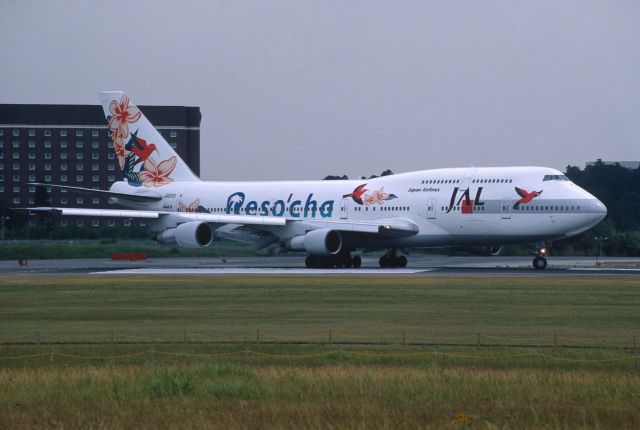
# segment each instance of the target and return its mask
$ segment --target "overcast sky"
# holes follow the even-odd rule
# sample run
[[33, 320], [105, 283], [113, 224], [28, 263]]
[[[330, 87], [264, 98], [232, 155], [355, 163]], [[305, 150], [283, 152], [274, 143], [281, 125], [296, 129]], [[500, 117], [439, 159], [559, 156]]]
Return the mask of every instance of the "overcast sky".
[[126, 90], [137, 104], [195, 105], [201, 108], [201, 170], [204, 180], [319, 179], [327, 174], [370, 175], [389, 168], [395, 172], [455, 166], [542, 165], [564, 169], [567, 164], [582, 166], [589, 160], [640, 160], [640, 1], [440, 1], [179, 1], [0, 1], [0, 103], [38, 103], [97, 104], [97, 90]]

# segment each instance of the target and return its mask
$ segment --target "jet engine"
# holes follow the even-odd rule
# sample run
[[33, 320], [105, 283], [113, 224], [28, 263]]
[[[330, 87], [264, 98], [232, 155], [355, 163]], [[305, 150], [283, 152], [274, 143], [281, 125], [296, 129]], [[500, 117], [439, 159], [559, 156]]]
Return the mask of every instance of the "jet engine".
[[503, 248], [502, 246], [494, 245], [490, 246], [464, 247], [464, 251], [468, 252], [474, 255], [483, 256], [495, 256], [499, 255]]
[[327, 229], [320, 229], [316, 230], [312, 230], [304, 235], [297, 236], [292, 238], [286, 242], [286, 246], [290, 249], [296, 251], [305, 251], [313, 255], [333, 255], [337, 254], [341, 251], [343, 243], [342, 236], [339, 231]]
[[156, 239], [161, 243], [167, 245], [176, 245], [187, 248], [200, 248], [209, 246], [213, 240], [213, 230], [207, 222], [195, 221], [180, 224], [175, 228], [169, 228], [157, 234]]

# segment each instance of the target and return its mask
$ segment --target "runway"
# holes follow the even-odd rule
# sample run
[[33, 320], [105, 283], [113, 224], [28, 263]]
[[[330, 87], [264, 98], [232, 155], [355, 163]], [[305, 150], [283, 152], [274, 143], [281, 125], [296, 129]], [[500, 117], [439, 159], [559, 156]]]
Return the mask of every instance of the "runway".
[[263, 276], [285, 275], [300, 276], [304, 275], [315, 276], [457, 276], [594, 276], [602, 275], [621, 276], [640, 276], [640, 258], [550, 257], [548, 269], [536, 272], [531, 266], [531, 257], [456, 257], [437, 255], [421, 256], [409, 256], [409, 267], [401, 269], [383, 269], [378, 267], [377, 256], [363, 256], [363, 267], [356, 269], [307, 269], [304, 265], [304, 258], [299, 256], [207, 258], [162, 258], [131, 262], [106, 259], [68, 259], [30, 260], [27, 266], [19, 266], [16, 260], [0, 261], [0, 275], [7, 276], [13, 275], [34, 276], [59, 275], [136, 275], [153, 276], [182, 275], [214, 275]]

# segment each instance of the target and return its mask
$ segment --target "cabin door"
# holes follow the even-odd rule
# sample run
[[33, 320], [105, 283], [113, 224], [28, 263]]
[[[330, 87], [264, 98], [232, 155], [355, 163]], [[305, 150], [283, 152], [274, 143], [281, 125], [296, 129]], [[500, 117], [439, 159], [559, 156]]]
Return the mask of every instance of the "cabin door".
[[436, 211], [437, 199], [433, 198], [429, 198], [427, 204], [427, 218], [430, 219], [435, 219], [436, 217]]
[[512, 204], [511, 200], [502, 200], [501, 205], [501, 218], [504, 219], [510, 219], [511, 217], [511, 204]]
[[350, 198], [344, 198], [341, 203], [340, 210], [340, 219], [348, 219], [349, 202]]

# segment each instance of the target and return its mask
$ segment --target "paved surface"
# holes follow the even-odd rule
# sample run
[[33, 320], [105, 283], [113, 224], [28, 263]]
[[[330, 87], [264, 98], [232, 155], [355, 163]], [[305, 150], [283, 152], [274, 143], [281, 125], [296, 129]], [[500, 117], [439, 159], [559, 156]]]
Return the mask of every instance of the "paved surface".
[[550, 257], [548, 268], [543, 271], [536, 271], [531, 266], [532, 257], [454, 257], [434, 255], [435, 256], [409, 256], [408, 268], [402, 269], [382, 269], [378, 267], [377, 257], [364, 257], [362, 269], [305, 269], [304, 258], [296, 256], [276, 257], [192, 258], [176, 258], [154, 259], [138, 262], [126, 262], [103, 259], [31, 260], [27, 266], [19, 266], [17, 261], [0, 261], [0, 275], [96, 274], [94, 273], [157, 275], [177, 274], [186, 275], [216, 274], [221, 275], [235, 274], [246, 275], [368, 275], [372, 276], [392, 274], [397, 275], [405, 274], [489, 276], [504, 275], [527, 276], [578, 276], [611, 275], [640, 276], [640, 258]]

